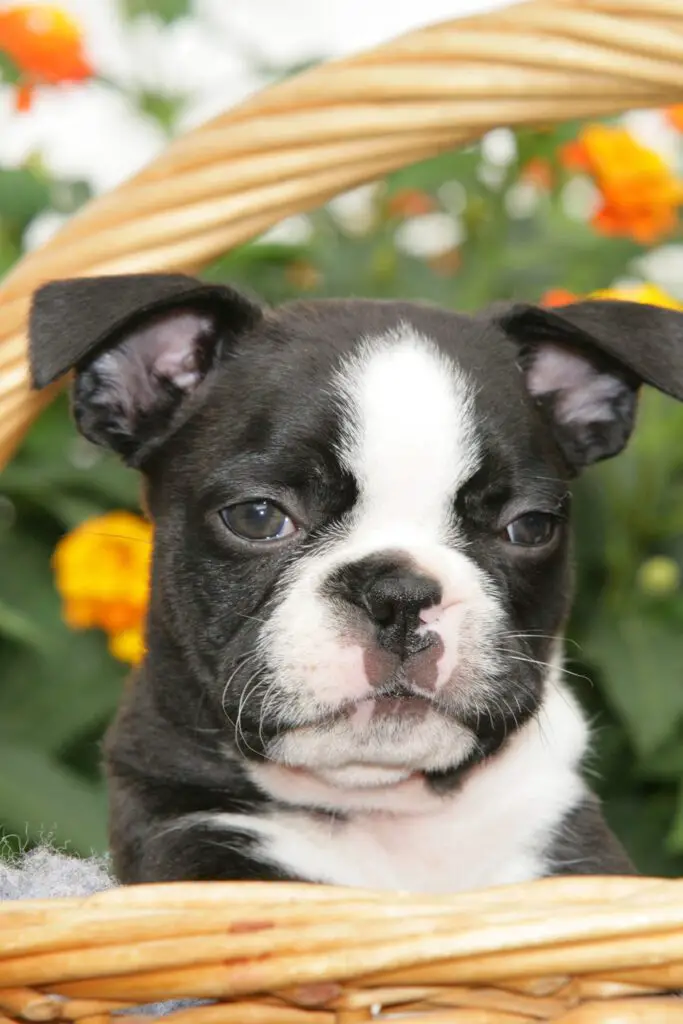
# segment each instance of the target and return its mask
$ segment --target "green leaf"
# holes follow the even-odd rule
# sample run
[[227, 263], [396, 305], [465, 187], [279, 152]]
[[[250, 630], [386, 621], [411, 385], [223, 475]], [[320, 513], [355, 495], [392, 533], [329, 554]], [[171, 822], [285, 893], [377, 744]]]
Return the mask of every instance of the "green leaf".
[[10, 606], [0, 600], [0, 636], [27, 646], [35, 648], [44, 648], [43, 638], [39, 628], [30, 618], [19, 613]]
[[146, 91], [138, 94], [136, 98], [137, 105], [141, 112], [155, 120], [168, 135], [172, 136], [179, 117], [183, 110], [185, 103], [183, 97], [162, 95], [158, 93]]
[[0, 745], [0, 811], [4, 826], [22, 835], [27, 833], [34, 840], [44, 835], [50, 837], [52, 843], [57, 846], [68, 844], [69, 850], [86, 855], [105, 852], [107, 847], [107, 820], [106, 799], [103, 784], [88, 784], [38, 747], [5, 740]]
[[595, 620], [583, 639], [583, 651], [599, 670], [601, 685], [610, 703], [619, 716], [638, 754], [645, 758], [676, 733], [683, 718], [683, 634], [670, 629], [656, 617], [634, 612], [628, 615], [611, 616], [606, 612]]
[[652, 781], [677, 781], [683, 779], [683, 730], [679, 727], [663, 744], [644, 758], [640, 765], [640, 774], [642, 778]]
[[670, 830], [676, 807], [676, 790], [672, 787], [643, 792], [634, 787], [630, 795], [620, 797], [606, 804], [605, 809], [608, 822], [622, 841], [640, 872], [650, 876], [680, 877], [683, 873], [683, 858]]
[[673, 815], [672, 816], [672, 823], [666, 837], [665, 847], [668, 852], [673, 853], [683, 854], [683, 780], [678, 785], [678, 792]]
[[137, 474], [124, 466], [114, 457], [91, 445], [78, 436], [69, 416], [66, 401], [62, 395], [40, 417], [12, 462], [0, 475], [0, 491], [15, 502], [22, 501], [48, 509], [59, 518], [64, 528], [71, 528], [82, 518], [113, 508], [139, 508], [140, 481]]
[[0, 277], [4, 275], [13, 265], [21, 254], [22, 234], [20, 231], [12, 229], [11, 225], [4, 219], [0, 211]]
[[191, 12], [191, 0], [122, 0], [122, 7], [125, 16], [131, 19], [144, 15], [150, 15], [155, 16], [164, 22], [169, 23], [186, 16]]
[[43, 177], [29, 169], [1, 169], [0, 174], [0, 218], [22, 231], [34, 217], [49, 206], [50, 195], [49, 184]]
[[678, 791], [674, 814], [673, 815], [673, 822], [666, 838], [665, 848], [670, 853], [683, 854], [683, 781], [679, 781]]
[[0, 48], [0, 81], [9, 84], [18, 84], [22, 76], [21, 70], [15, 62]]
[[389, 194], [405, 189], [415, 189], [433, 193], [449, 181], [456, 181], [466, 189], [479, 188], [477, 177], [477, 169], [482, 161], [479, 146], [463, 150], [453, 150], [430, 159], [392, 173], [387, 180], [387, 190]]
[[65, 744], [113, 716], [121, 693], [126, 667], [115, 662], [108, 653], [104, 636], [97, 631], [73, 632], [62, 621], [60, 598], [55, 589], [50, 565], [53, 545], [42, 535], [36, 522], [33, 530], [11, 531], [0, 539], [0, 563], [4, 567], [0, 579], [0, 601], [30, 623], [40, 633], [40, 644], [34, 647], [5, 643], [0, 648], [2, 683], [0, 687], [0, 747], [6, 739], [35, 744], [48, 752], [56, 752]]

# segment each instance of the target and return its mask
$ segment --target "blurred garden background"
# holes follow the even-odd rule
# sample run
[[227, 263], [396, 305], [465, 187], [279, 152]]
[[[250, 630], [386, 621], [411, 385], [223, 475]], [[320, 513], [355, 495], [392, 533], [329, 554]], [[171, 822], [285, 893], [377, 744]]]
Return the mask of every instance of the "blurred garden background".
[[[477, 146], [446, 155], [345, 195], [310, 215], [293, 218], [209, 267], [205, 276], [247, 286], [273, 303], [299, 294], [418, 298], [469, 311], [501, 298], [555, 303], [601, 291], [683, 308], [683, 237], [678, 217], [683, 198], [683, 107], [627, 115], [613, 122], [574, 124], [532, 133], [492, 132]], [[497, 5], [438, 0], [416, 5], [367, 3], [322, 4], [300, 0], [73, 0], [58, 6], [0, 3], [0, 274], [44, 239], [93, 194], [112, 187], [151, 158], [167, 140], [269, 81], [323, 57], [372, 44], [423, 21]], [[42, 415], [11, 464], [0, 475], [0, 827], [6, 854], [46, 836], [78, 853], [105, 849], [106, 799], [99, 768], [99, 745], [138, 654], [149, 532], [139, 519], [137, 477], [75, 435], [63, 397]], [[595, 754], [587, 767], [610, 817], [642, 871], [683, 875], [683, 408], [652, 393], [644, 394], [636, 438], [623, 456], [589, 471], [576, 487], [577, 602], [569, 631], [568, 667], [595, 726]]]

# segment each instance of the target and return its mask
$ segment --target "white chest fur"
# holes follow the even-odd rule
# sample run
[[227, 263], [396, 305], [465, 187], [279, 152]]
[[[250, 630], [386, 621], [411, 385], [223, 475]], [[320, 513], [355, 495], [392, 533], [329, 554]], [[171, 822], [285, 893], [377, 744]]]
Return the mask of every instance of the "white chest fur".
[[[518, 732], [501, 755], [474, 771], [459, 790], [442, 797], [431, 794], [420, 780], [410, 780], [393, 787], [390, 801], [375, 793], [375, 804], [387, 803], [391, 810], [368, 809], [370, 793], [348, 793], [339, 799], [338, 815], [284, 807], [260, 816], [217, 814], [210, 817], [212, 826], [257, 838], [260, 857], [296, 876], [309, 880], [359, 887], [439, 892], [452, 892], [531, 879], [546, 872], [545, 852], [562, 818], [580, 801], [585, 789], [579, 772], [588, 731], [573, 697], [559, 685], [551, 685], [539, 716]], [[282, 799], [284, 782], [274, 765], [253, 770], [253, 777], [263, 789]], [[287, 797], [290, 803], [308, 802], [312, 795], [305, 782], [298, 791], [289, 775]]]

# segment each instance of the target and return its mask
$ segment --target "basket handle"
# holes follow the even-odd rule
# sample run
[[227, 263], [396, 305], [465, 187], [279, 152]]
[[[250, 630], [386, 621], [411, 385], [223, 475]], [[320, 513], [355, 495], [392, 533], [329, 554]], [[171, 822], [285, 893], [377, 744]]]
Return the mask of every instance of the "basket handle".
[[13, 453], [32, 421], [56, 389], [34, 394], [29, 386], [25, 330], [31, 292], [41, 283], [56, 277], [163, 271], [195, 271], [230, 248], [256, 236], [286, 216], [320, 205], [339, 193], [440, 152], [470, 142], [495, 126], [535, 125], [614, 114], [629, 108], [658, 106], [683, 99], [683, 6], [679, 0], [531, 0], [505, 9], [416, 31], [363, 54], [327, 63], [271, 87], [171, 143], [146, 169], [113, 191], [91, 201], [42, 248], [23, 257], [0, 285], [0, 467]]

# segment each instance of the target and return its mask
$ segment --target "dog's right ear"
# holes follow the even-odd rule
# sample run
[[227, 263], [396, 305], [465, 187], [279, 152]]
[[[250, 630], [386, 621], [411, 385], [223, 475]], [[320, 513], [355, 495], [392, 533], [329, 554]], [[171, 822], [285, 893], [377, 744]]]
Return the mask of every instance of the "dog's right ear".
[[186, 276], [149, 274], [54, 281], [38, 289], [33, 298], [29, 324], [29, 356], [34, 387], [43, 388], [70, 370], [76, 370], [71, 402], [78, 428], [89, 440], [114, 450], [132, 466], [138, 466], [178, 428], [187, 401], [222, 354], [238, 337], [255, 326], [263, 315], [260, 307], [230, 287], [207, 284]]

